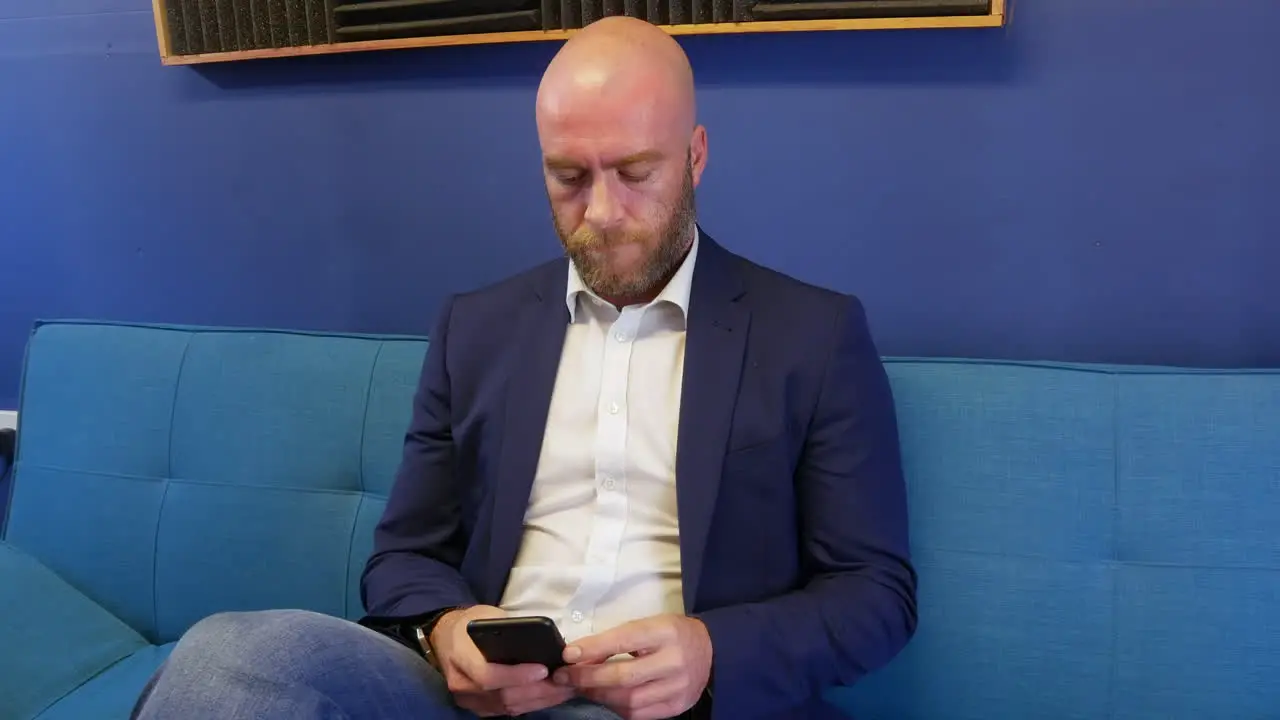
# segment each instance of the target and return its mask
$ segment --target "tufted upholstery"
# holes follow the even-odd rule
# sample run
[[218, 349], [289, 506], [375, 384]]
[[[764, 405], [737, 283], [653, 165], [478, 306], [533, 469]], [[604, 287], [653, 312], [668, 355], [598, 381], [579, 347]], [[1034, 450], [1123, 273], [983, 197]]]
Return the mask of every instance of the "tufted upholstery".
[[359, 617], [358, 577], [371, 546], [371, 533], [391, 483], [425, 346], [421, 339], [323, 337], [271, 332], [227, 332], [50, 323], [39, 329], [30, 350], [23, 398], [20, 459], [6, 537], [91, 596], [153, 643], [173, 641], [198, 619], [218, 610], [302, 606], [345, 617]]
[[1280, 420], [1280, 371], [1194, 371], [1157, 368], [956, 361], [897, 361], [890, 362], [909, 486], [913, 548], [921, 575], [919, 633], [891, 667], [856, 689], [836, 693], [862, 711], [859, 717], [893, 720], [1049, 718], [1136, 720], [1280, 718]]
[[[1280, 374], [965, 361], [890, 359], [910, 492], [914, 551], [921, 574], [919, 634], [900, 658], [856, 688], [831, 693], [860, 718], [882, 720], [1280, 718]], [[0, 718], [124, 718], [143, 683], [182, 632], [199, 618], [221, 610], [300, 606], [350, 618], [359, 617], [358, 578], [395, 469], [426, 342], [422, 339], [50, 322], [33, 333], [24, 380], [18, 458], [5, 542], [0, 544]]]
[[[300, 606], [352, 619], [362, 614], [357, 582], [393, 477], [426, 344], [422, 338], [325, 336], [267, 331], [165, 328], [89, 323], [48, 323], [38, 327], [29, 346], [23, 393], [19, 455], [1, 557], [20, 549], [123, 623], [119, 628], [107, 620], [94, 625], [106, 647], [127, 649], [171, 643], [198, 619], [220, 610]], [[38, 670], [0, 645], [0, 671], [13, 664], [13, 673], [0, 673], [0, 717], [28, 717], [5, 705], [43, 686], [18, 681]], [[89, 675], [128, 655], [111, 651], [89, 660]], [[143, 679], [163, 657], [163, 652], [142, 663], [130, 679]], [[21, 707], [30, 714], [49, 701], [38, 696]], [[85, 679], [77, 676], [50, 690], [66, 692]], [[32, 593], [24, 598], [35, 605], [48, 600]]]

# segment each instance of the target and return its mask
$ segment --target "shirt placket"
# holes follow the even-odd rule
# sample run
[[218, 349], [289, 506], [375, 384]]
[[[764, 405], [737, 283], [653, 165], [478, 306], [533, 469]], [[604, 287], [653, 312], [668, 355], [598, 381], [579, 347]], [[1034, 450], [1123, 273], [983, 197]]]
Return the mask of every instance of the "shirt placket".
[[626, 459], [628, 428], [628, 395], [631, 357], [644, 308], [627, 307], [608, 328], [602, 353], [600, 393], [597, 411], [597, 427], [594, 441], [596, 502], [584, 562], [583, 578], [571, 603], [570, 619], [576, 623], [586, 623], [586, 632], [594, 632], [594, 610], [616, 578], [617, 563], [626, 526], [628, 510]]

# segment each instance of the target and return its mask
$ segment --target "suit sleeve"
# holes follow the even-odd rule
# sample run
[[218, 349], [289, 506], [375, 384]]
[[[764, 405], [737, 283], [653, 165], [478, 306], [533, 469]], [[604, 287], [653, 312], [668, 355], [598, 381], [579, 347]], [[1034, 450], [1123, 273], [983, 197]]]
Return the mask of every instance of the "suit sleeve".
[[458, 476], [455, 470], [455, 448], [451, 424], [450, 380], [448, 366], [448, 334], [454, 301], [447, 301], [431, 335], [414, 400], [411, 421], [405, 437], [402, 458], [383, 515], [375, 528], [373, 551], [362, 576], [361, 590], [363, 605], [371, 615], [393, 617], [415, 616], [442, 608], [476, 604], [471, 590], [458, 570], [467, 542], [460, 518]]
[[714, 719], [719, 720], [772, 715], [810, 700], [833, 685], [849, 685], [884, 665], [906, 645], [916, 628], [916, 575], [909, 556], [906, 497], [894, 405], [887, 375], [872, 339], [861, 304], [854, 298], [838, 319], [822, 385], [795, 476], [801, 534], [801, 562], [808, 582], [801, 588], [770, 600], [709, 610], [698, 615], [708, 629], [713, 644]]

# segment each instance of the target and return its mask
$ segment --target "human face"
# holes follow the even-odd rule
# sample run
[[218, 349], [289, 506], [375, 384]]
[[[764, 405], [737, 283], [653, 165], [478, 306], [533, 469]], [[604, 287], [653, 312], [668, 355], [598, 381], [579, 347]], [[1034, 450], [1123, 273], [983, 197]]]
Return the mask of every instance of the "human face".
[[696, 129], [693, 141], [663, 143], [656, 133], [643, 127], [644, 112], [635, 112], [624, 120], [593, 122], [588, 118], [574, 117], [553, 118], [538, 123], [544, 151], [544, 174], [555, 227], [568, 256], [572, 259], [584, 283], [601, 297], [618, 305], [645, 302], [656, 296], [683, 259], [693, 237], [695, 218], [694, 190], [701, 167], [694, 149], [698, 141], [705, 143], [703, 129]]

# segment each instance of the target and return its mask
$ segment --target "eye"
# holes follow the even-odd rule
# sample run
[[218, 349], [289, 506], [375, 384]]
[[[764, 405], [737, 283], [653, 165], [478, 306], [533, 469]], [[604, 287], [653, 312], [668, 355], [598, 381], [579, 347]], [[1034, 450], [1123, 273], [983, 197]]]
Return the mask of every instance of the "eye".
[[620, 176], [625, 182], [642, 182], [650, 178], [653, 173], [651, 169], [624, 168], [618, 172]]
[[585, 177], [585, 173], [580, 171], [566, 170], [558, 170], [553, 172], [553, 177], [559, 184], [567, 186], [575, 186], [581, 184]]

